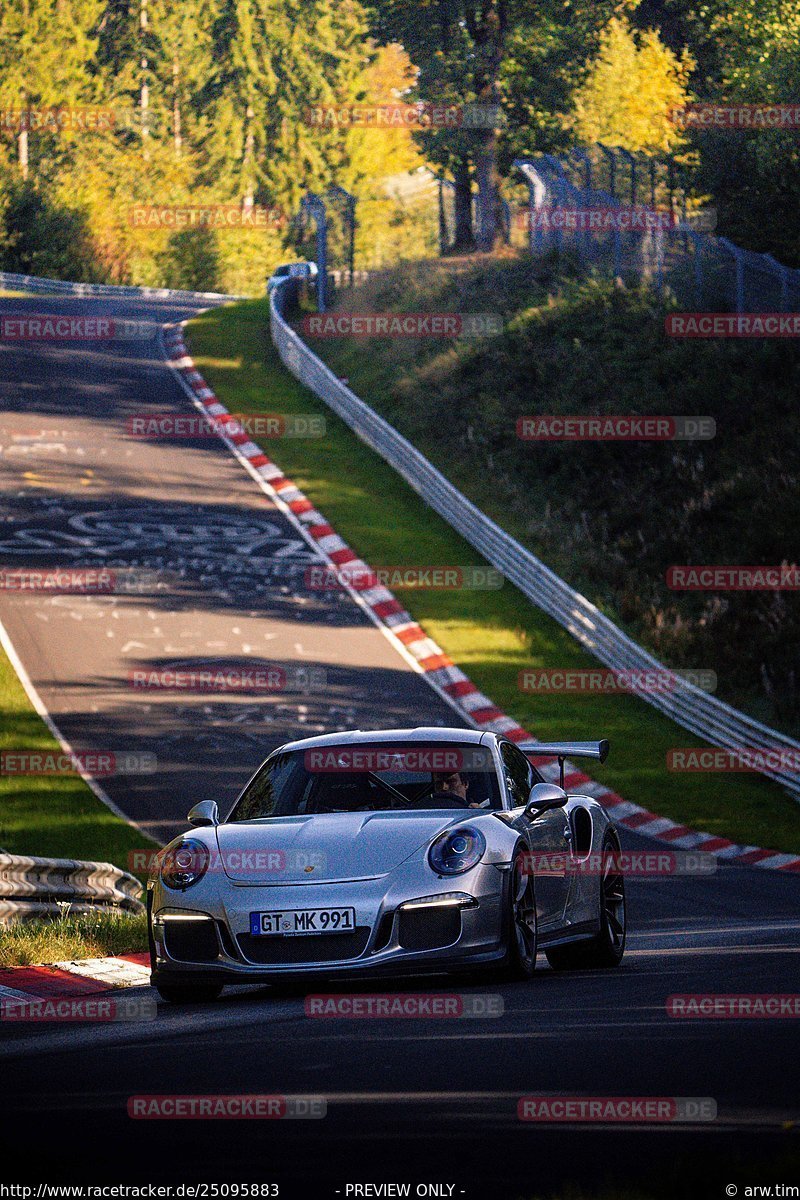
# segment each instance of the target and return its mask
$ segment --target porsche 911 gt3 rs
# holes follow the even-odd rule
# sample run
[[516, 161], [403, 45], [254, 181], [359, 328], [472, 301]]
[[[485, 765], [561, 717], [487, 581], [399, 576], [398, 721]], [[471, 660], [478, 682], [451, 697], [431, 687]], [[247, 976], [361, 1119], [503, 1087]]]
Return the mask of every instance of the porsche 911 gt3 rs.
[[165, 999], [176, 1002], [216, 998], [226, 984], [263, 982], [314, 975], [379, 976], [486, 969], [529, 980], [541, 949], [554, 969], [615, 967], [625, 949], [626, 905], [617, 834], [609, 814], [594, 797], [564, 792], [563, 759], [583, 756], [604, 760], [609, 743], [536, 743], [525, 747], [531, 757], [561, 760], [561, 785], [547, 781], [522, 749], [499, 734], [460, 729], [420, 729], [341, 733], [292, 742], [274, 750], [247, 784], [225, 820], [220, 820], [217, 803], [204, 800], [188, 814], [193, 830], [165, 847], [147, 893], [153, 983]]

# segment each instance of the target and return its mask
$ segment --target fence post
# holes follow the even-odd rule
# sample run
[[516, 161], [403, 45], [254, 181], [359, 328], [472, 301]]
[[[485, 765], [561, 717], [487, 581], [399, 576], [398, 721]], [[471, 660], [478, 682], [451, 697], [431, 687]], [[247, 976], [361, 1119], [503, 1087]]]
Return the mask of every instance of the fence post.
[[744, 272], [743, 251], [726, 238], [720, 237], [717, 243], [733, 256], [735, 264], [735, 278], [736, 310], [737, 314], [742, 314], [744, 310]]
[[789, 312], [789, 268], [778, 262], [770, 254], [763, 254], [762, 256], [774, 273], [779, 276], [781, 283], [781, 312]]
[[609, 164], [609, 193], [613, 200], [617, 201], [616, 190], [616, 157], [615, 150], [603, 144], [598, 142], [597, 145], [606, 158]]
[[357, 199], [355, 196], [339, 185], [333, 184], [327, 190], [326, 195], [340, 197], [343, 201], [348, 234], [347, 243], [349, 286], [353, 288], [355, 249], [356, 210]]
[[702, 310], [704, 299], [704, 288], [703, 267], [701, 251], [701, 247], [702, 243], [699, 235], [695, 232], [691, 230], [690, 235], [693, 247], [694, 259], [695, 291], [695, 300], [698, 311]]
[[301, 210], [308, 213], [315, 222], [316, 234], [317, 272], [318, 270], [317, 287], [318, 308], [320, 312], [326, 311], [327, 305], [328, 284], [327, 227], [327, 217], [324, 203], [321, 198], [312, 192], [308, 192], [302, 201]]
[[447, 251], [447, 233], [444, 203], [444, 180], [438, 179], [438, 206], [439, 228], [439, 244], [440, 256], [444, 256]]
[[541, 253], [543, 237], [539, 222], [535, 218], [535, 214], [538, 209], [544, 206], [547, 196], [547, 190], [545, 184], [534, 163], [525, 159], [515, 159], [513, 164], [525, 177], [529, 192], [529, 241], [531, 253]]
[[[584, 179], [584, 207], [591, 207], [593, 174], [592, 162], [586, 150], [573, 150], [572, 153], [574, 158], [583, 163], [585, 172]], [[585, 248], [587, 258], [591, 256], [591, 242], [592, 232], [587, 221], [584, 231], [583, 243]]]
[[617, 152], [629, 163], [630, 169], [630, 198], [631, 206], [635, 208], [637, 196], [637, 164], [635, 156], [629, 151], [620, 147]]

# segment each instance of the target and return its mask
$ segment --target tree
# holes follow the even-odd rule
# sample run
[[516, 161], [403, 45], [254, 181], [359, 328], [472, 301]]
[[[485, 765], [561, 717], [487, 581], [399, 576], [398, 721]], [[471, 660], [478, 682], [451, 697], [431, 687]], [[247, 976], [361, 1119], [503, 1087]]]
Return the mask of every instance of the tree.
[[688, 99], [688, 82], [693, 63], [685, 49], [680, 57], [663, 44], [655, 30], [635, 33], [626, 19], [614, 16], [602, 33], [598, 53], [589, 65], [587, 77], [576, 92], [571, 126], [583, 143], [607, 142], [634, 152], [670, 152], [684, 140], [683, 132], [670, 117], [671, 110], [684, 107]]
[[[89, 66], [98, 45], [93, 33], [102, 9], [102, 0], [11, 0], [0, 11], [0, 108], [20, 113], [20, 124], [17, 134], [18, 160], [22, 178], [27, 179], [30, 166], [30, 131], [24, 114], [49, 108], [67, 109], [75, 105], [91, 103], [96, 95]], [[37, 140], [52, 144], [53, 137], [70, 139], [71, 133], [46, 130], [34, 135]]]

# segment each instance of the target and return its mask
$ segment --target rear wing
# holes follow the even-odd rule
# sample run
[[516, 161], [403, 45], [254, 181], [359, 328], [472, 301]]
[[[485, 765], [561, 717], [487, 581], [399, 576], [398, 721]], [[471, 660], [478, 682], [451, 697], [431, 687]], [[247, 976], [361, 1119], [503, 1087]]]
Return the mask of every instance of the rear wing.
[[594, 759], [602, 763], [606, 760], [610, 747], [608, 739], [603, 739], [596, 742], [568, 742], [548, 743], [529, 741], [517, 743], [518, 747], [530, 758], [556, 757], [559, 763], [560, 771], [560, 786], [564, 788], [564, 763], [567, 758], [587, 758]]

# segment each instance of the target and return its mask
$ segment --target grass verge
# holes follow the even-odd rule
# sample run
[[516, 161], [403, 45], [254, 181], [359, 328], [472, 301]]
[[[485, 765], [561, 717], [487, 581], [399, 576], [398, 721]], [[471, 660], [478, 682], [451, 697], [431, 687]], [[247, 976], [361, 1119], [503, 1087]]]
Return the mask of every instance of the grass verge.
[[33, 920], [19, 923], [0, 930], [0, 968], [51, 963], [91, 957], [101, 957], [147, 951], [146, 915], [111, 914], [98, 910], [91, 913], [71, 914], [67, 911], [55, 920]]
[[[143, 834], [116, 816], [98, 799], [78, 774], [42, 777], [0, 774], [0, 847], [8, 853], [107, 862], [128, 870], [128, 851], [138, 850], [148, 843]], [[33, 709], [5, 652], [0, 648], [0, 750], [20, 749], [58, 753], [60, 747], [42, 720]]]
[[[534, 695], [518, 690], [518, 672], [532, 668], [587, 669], [597, 665], [564, 630], [507, 584], [499, 591], [398, 591], [398, 597], [426, 630], [493, 701], [541, 739], [609, 737], [613, 748], [607, 764], [593, 769], [593, 775], [626, 798], [682, 823], [742, 842], [800, 853], [800, 809], [775, 785], [756, 775], [670, 773], [666, 768], [667, 750], [703, 744], [636, 697], [592, 694]], [[345, 540], [371, 565], [480, 565], [480, 557], [333, 414], [284, 370], [270, 341], [267, 301], [259, 300], [210, 311], [191, 323], [188, 340], [198, 368], [229, 409], [238, 413], [287, 413], [325, 416], [326, 437], [314, 440], [286, 439], [265, 444], [265, 450], [314, 502]]]

